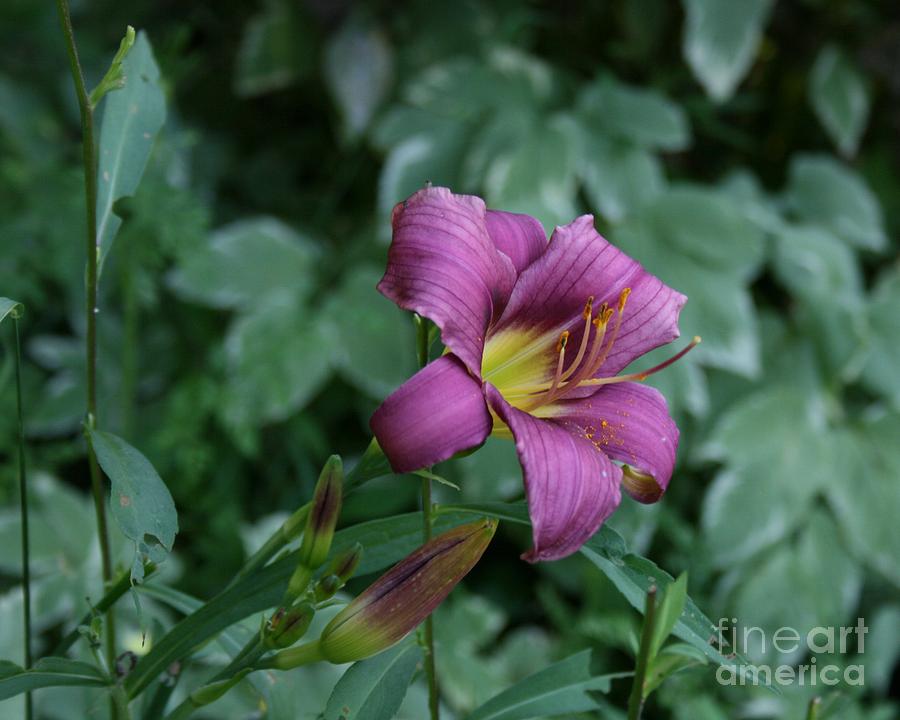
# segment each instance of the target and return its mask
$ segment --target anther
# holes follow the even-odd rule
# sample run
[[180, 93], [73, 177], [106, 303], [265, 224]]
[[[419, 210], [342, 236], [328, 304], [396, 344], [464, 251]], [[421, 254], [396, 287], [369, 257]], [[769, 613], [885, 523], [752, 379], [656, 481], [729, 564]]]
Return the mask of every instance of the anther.
[[569, 331], [563, 331], [561, 334], [556, 346], [556, 350], [558, 353], [563, 351], [565, 348], [570, 334]]
[[586, 302], [582, 315], [583, 319], [587, 320], [591, 318], [592, 312], [592, 305], [594, 300], [594, 296], [590, 296]]
[[622, 313], [628, 298], [631, 292], [631, 287], [626, 287], [621, 291], [618, 302], [618, 309], [619, 313]]

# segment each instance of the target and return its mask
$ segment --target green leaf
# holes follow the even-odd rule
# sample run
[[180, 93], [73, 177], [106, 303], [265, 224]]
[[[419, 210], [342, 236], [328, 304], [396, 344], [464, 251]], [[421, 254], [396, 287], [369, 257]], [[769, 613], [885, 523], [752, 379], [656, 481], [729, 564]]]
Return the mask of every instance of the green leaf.
[[353, 664], [345, 673], [334, 688], [324, 711], [324, 720], [391, 720], [399, 710], [416, 667], [422, 658], [422, 649], [412, 641], [407, 641], [372, 658]]
[[332, 335], [332, 355], [341, 375], [362, 391], [375, 399], [383, 399], [417, 371], [413, 350], [414, 344], [414, 330], [407, 315], [374, 290], [383, 271], [373, 266], [360, 266], [350, 270], [330, 296], [322, 312], [323, 319], [329, 326], [329, 331]]
[[5, 297], [0, 297], [0, 323], [8, 316], [14, 319], [20, 318], [24, 313], [24, 306], [18, 302]]
[[847, 543], [859, 560], [875, 569], [896, 586], [900, 588], [900, 538], [894, 516], [886, 508], [896, 508], [900, 502], [900, 452], [897, 441], [900, 436], [900, 416], [895, 412], [865, 422], [834, 439], [836, 462], [836, 470], [830, 478], [826, 493]]
[[[794, 628], [802, 635], [817, 626], [833, 627], [841, 625], [849, 617], [859, 598], [863, 577], [859, 565], [846, 551], [834, 522], [824, 510], [817, 509], [808, 514], [805, 526], [795, 537], [778, 545], [757, 563], [748, 567], [735, 591], [733, 611], [743, 627], [762, 627], [768, 640], [779, 627]], [[746, 652], [755, 661], [772, 660], [777, 651], [769, 641], [762, 649], [760, 633], [748, 633]], [[799, 662], [807, 650], [803, 646], [777, 659], [789, 663]], [[742, 634], [738, 633], [739, 644], [744, 645]]]
[[155, 137], [164, 124], [166, 112], [164, 95], [159, 82], [160, 75], [147, 34], [141, 31], [121, 65], [126, 85], [107, 97], [99, 138], [98, 193], [97, 202], [97, 227], [98, 263], [101, 269], [123, 220], [114, 211], [114, 203], [121, 198], [134, 195], [149, 159]]
[[489, 206], [503, 208], [508, 211], [532, 214], [548, 228], [570, 221], [576, 214], [573, 199], [575, 194], [576, 148], [573, 140], [574, 130], [571, 126], [571, 117], [557, 116], [542, 127], [535, 127], [523, 143], [515, 146], [510, 152], [499, 155], [491, 162], [484, 180], [485, 194]]
[[900, 318], [896, 309], [900, 306], [900, 272], [895, 269], [883, 274], [874, 289], [866, 312], [871, 329], [870, 340], [870, 351], [861, 376], [862, 381], [866, 386], [890, 400], [894, 407], [900, 409], [900, 375], [897, 371], [897, 359], [900, 355]]
[[228, 380], [223, 390], [221, 413], [228, 427], [240, 432], [261, 422], [278, 422], [286, 419], [306, 405], [330, 376], [331, 339], [326, 328], [299, 305], [293, 293], [285, 292], [279, 295], [270, 294], [248, 312], [233, 322], [224, 341]]
[[870, 107], [870, 93], [865, 79], [848, 58], [844, 52], [832, 45], [828, 45], [819, 52], [809, 78], [809, 96], [817, 117], [843, 156], [852, 156], [856, 154], [861, 136], [867, 123]]
[[717, 102], [722, 102], [730, 98], [739, 83], [749, 70], [755, 58], [762, 34], [773, 4], [772, 0], [682, 0], [687, 17], [683, 34], [682, 51], [689, 66], [708, 94]]
[[465, 147], [466, 137], [465, 127], [459, 123], [435, 117], [428, 125], [427, 129], [410, 135], [390, 149], [383, 165], [378, 184], [378, 208], [386, 216], [393, 207], [429, 182], [435, 185], [454, 186], [459, 170]]
[[649, 665], [643, 691], [645, 698], [658, 688], [661, 683], [670, 676], [685, 669], [706, 664], [709, 660], [697, 651], [694, 647], [688, 644], [669, 645], [652, 659]]
[[743, 397], [723, 414], [710, 433], [702, 450], [702, 457], [727, 462], [727, 467], [716, 476], [703, 501], [702, 512], [703, 540], [709, 550], [713, 564], [723, 568], [745, 559], [782, 539], [798, 526], [807, 513], [813, 498], [834, 471], [823, 408], [800, 387], [777, 385]]
[[131, 572], [132, 582], [139, 582], [143, 576], [143, 563], [145, 559], [160, 564], [171, 550], [178, 530], [177, 514], [174, 503], [168, 489], [151, 464], [140, 452], [121, 438], [108, 432], [92, 430], [90, 434], [91, 443], [101, 467], [111, 482], [110, 509], [123, 533], [135, 544], [135, 555]]
[[799, 155], [794, 158], [790, 166], [786, 200], [788, 207], [802, 219], [810, 224], [822, 226], [853, 246], [869, 250], [881, 250], [886, 246], [887, 240], [880, 205], [871, 190], [857, 174], [831, 157], [820, 155]]
[[669, 190], [654, 202], [629, 216], [612, 233], [614, 241], [664, 282], [689, 297], [679, 322], [683, 335], [702, 335], [703, 342], [686, 362], [696, 361], [752, 377], [759, 371], [759, 344], [756, 314], [747, 286], [761, 263], [764, 251], [763, 232], [744, 215], [734, 202], [720, 193], [689, 187], [676, 187]]
[[652, 659], [656, 657], [663, 643], [670, 634], [683, 612], [687, 597], [687, 573], [682, 573], [675, 581], [668, 586], [658, 606], [653, 634], [651, 638], [649, 657]]
[[13, 663], [4, 660], [0, 661], [0, 701], [40, 688], [66, 686], [78, 686], [103, 687], [111, 684], [110, 681], [100, 669], [88, 663], [65, 658], [47, 657], [37, 661], [32, 669], [26, 670]]
[[595, 701], [594, 693], [608, 693], [612, 680], [629, 677], [632, 673], [598, 674], [595, 669], [591, 650], [585, 650], [556, 663], [528, 677], [486, 702], [468, 716], [468, 720], [521, 720], [550, 717], [571, 713], [588, 712], [602, 707]]
[[210, 237], [208, 245], [191, 250], [180, 261], [178, 267], [168, 278], [170, 286], [182, 298], [211, 307], [223, 309], [249, 310], [269, 294], [282, 294], [286, 291], [292, 292], [298, 303], [312, 290], [315, 265], [318, 253], [314, 242], [273, 217], [259, 217], [234, 222], [215, 231]]
[[393, 75], [393, 60], [391, 48], [384, 34], [380, 29], [351, 20], [331, 39], [326, 50], [324, 72], [326, 83], [342, 116], [342, 134], [346, 140], [356, 139], [367, 129], [373, 116], [389, 91]]
[[285, 0], [269, 0], [264, 10], [250, 19], [244, 29], [237, 55], [234, 83], [235, 93], [240, 96], [253, 96], [286, 88], [311, 66], [316, 41], [311, 32], [311, 22], [299, 16], [298, 6]]
[[607, 221], [618, 222], [631, 212], [653, 200], [663, 192], [665, 180], [660, 161], [652, 154], [632, 144], [608, 139], [599, 134], [585, 133], [584, 149], [581, 155], [580, 174], [589, 202]]
[[605, 75], [584, 89], [578, 101], [579, 118], [591, 133], [598, 133], [614, 141], [627, 141], [641, 148], [675, 151], [686, 149], [690, 141], [690, 130], [686, 116], [679, 106], [658, 92], [624, 84], [609, 75]]

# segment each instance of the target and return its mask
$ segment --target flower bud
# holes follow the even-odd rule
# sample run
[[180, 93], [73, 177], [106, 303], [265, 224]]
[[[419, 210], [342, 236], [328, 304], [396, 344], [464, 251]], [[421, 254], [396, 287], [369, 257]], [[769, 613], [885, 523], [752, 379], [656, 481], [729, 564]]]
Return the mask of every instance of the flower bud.
[[389, 648], [411, 632], [442, 602], [455, 586], [477, 563], [493, 536], [497, 525], [497, 520], [484, 520], [455, 528], [434, 538], [392, 568], [333, 618], [324, 629], [319, 642], [319, 651], [326, 660], [338, 664], [361, 660]]
[[317, 482], [311, 508], [307, 520], [299, 553], [300, 564], [314, 570], [323, 564], [327, 558], [342, 505], [342, 493], [343, 471], [340, 456], [332, 455], [324, 466]]
[[214, 682], [197, 689], [190, 694], [190, 701], [193, 707], [202, 707], [214, 702], [223, 696], [233, 687], [252, 671], [252, 668], [245, 668], [230, 678]]
[[362, 558], [363, 549], [361, 543], [355, 543], [352, 547], [333, 559], [314, 588], [316, 602], [322, 602], [333, 596], [352, 576], [356, 570]]
[[277, 649], [289, 647], [299, 640], [307, 631], [315, 613], [315, 609], [312, 604], [305, 602], [291, 608], [279, 608], [269, 620], [263, 630], [263, 644], [270, 649]]

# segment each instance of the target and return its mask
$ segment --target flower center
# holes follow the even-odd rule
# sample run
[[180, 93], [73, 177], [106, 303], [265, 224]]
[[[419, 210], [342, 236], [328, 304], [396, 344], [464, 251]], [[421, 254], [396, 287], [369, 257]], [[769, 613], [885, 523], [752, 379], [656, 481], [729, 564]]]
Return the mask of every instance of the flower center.
[[[565, 397], [579, 387], [599, 386], [628, 381], [641, 381], [675, 362], [700, 343], [700, 338], [696, 335], [687, 346], [669, 359], [645, 371], [612, 377], [594, 378], [609, 356], [620, 330], [631, 289], [626, 287], [622, 291], [614, 308], [603, 302], [594, 314], [594, 296], [588, 298], [582, 312], [584, 324], [580, 342], [576, 351], [570, 345], [570, 330], [564, 330], [558, 336], [552, 349], [556, 355], [555, 372], [551, 380], [543, 382], [507, 383], [497, 385], [508, 402], [526, 412], [531, 412]], [[486, 379], [514, 363], [522, 363], [527, 356], [541, 355], [547, 350], [541, 350], [541, 339], [536, 338], [536, 343], [530, 343], [491, 372], [485, 373]]]

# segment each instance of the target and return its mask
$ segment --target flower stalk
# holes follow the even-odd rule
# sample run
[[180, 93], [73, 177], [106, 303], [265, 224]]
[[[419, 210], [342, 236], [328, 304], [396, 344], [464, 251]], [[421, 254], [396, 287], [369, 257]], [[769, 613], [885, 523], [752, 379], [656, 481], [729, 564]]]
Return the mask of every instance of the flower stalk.
[[[424, 653], [424, 664], [428, 690], [428, 700], [430, 720], [439, 720], [440, 713], [439, 702], [439, 693], [434, 646], [434, 618], [430, 615], [425, 619], [423, 631]], [[423, 543], [429, 542], [432, 536], [433, 520], [432, 486], [430, 477], [423, 476], [421, 480], [421, 492], [423, 515]], [[417, 358], [420, 369], [424, 368], [428, 363], [429, 349], [429, 321], [415, 313], [414, 318], [416, 329], [416, 344]]]
[[[23, 653], [25, 668], [31, 668], [33, 659], [31, 649], [31, 583], [30, 574], [29, 523], [24, 428], [21, 383], [21, 349], [19, 325], [19, 319], [21, 315], [21, 305], [17, 305], [11, 312], [14, 328], [15, 349], [14, 359], [16, 392], [18, 472], [20, 499], [21, 531], [22, 564], [24, 643]], [[25, 696], [25, 720], [31, 720], [33, 713], [32, 695], [29, 691]]]
[[[96, 378], [97, 350], [97, 328], [96, 324], [98, 272], [98, 249], [96, 244], [97, 162], [94, 133], [94, 106], [88, 93], [78, 54], [67, 0], [56, 1], [81, 117], [82, 145], [86, 211], [86, 347], [87, 429], [93, 428], [97, 423]], [[88, 457], [92, 489], [101, 553], [103, 581], [106, 586], [112, 579], [112, 565], [102, 476], [93, 447], [88, 439]], [[106, 619], [106, 650], [107, 660], [110, 665], [114, 664], [116, 653], [116, 638], [114, 613], [109, 610]], [[119, 715], [118, 709], [113, 705], [113, 718]]]
[[654, 584], [647, 591], [643, 626], [639, 649], [630, 697], [628, 705], [628, 720], [640, 720], [644, 703], [644, 687], [653, 644], [654, 629], [656, 620], [656, 599], [657, 589]]

